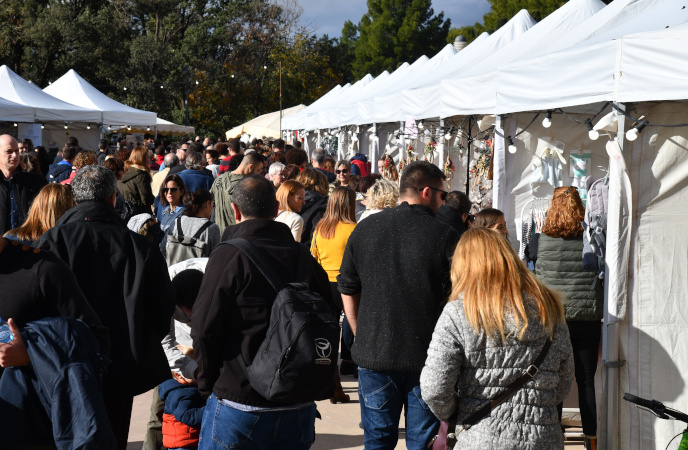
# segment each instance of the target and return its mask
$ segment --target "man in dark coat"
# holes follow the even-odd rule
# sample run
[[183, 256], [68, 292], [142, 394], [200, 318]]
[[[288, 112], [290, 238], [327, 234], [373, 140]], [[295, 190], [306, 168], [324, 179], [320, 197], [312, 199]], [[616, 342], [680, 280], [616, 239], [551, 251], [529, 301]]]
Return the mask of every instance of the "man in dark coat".
[[436, 219], [435, 215], [443, 204], [447, 194], [443, 189], [445, 174], [436, 166], [423, 160], [408, 165], [403, 172], [400, 183], [400, 205], [373, 215], [358, 224], [348, 240], [337, 280], [347, 319], [356, 338], [351, 349], [354, 362], [359, 365], [359, 391], [361, 395], [361, 414], [366, 448], [395, 448], [398, 437], [398, 426], [402, 409], [406, 412], [406, 441], [409, 448], [424, 448], [437, 431], [439, 423], [421, 399], [420, 376], [435, 326], [451, 288], [450, 274], [451, 260], [459, 236], [452, 228]]
[[8, 231], [22, 225], [28, 215], [31, 204], [38, 193], [47, 182], [44, 178], [37, 174], [23, 171], [19, 165], [19, 157], [18, 142], [11, 135], [1, 135], [0, 140], [0, 237]]
[[[314, 439], [315, 404], [285, 404], [266, 399], [252, 388], [241, 366], [243, 362], [250, 365], [267, 333], [276, 292], [245, 254], [232, 245], [220, 245], [212, 251], [193, 310], [191, 333], [194, 343], [194, 351], [198, 365], [198, 387], [203, 395], [208, 396], [207, 410], [213, 411], [202, 424], [201, 437], [205, 449], [231, 448], [233, 436], [246, 436], [249, 448], [308, 448]], [[223, 239], [245, 238], [262, 253], [271, 267], [284, 283], [296, 280], [301, 252], [300, 244], [295, 242], [288, 227], [274, 220], [278, 207], [272, 183], [260, 175], [245, 176], [235, 187], [231, 204], [237, 224], [224, 230]], [[311, 271], [309, 281], [311, 290], [320, 293], [332, 308], [331, 293], [326, 273], [308, 254]], [[252, 428], [259, 415], [261, 433]]]
[[441, 206], [437, 214], [437, 219], [449, 225], [457, 231], [461, 236], [468, 228], [467, 220], [470, 214], [472, 203], [469, 198], [465, 193], [458, 191], [452, 191], [447, 196], [445, 205]]
[[121, 449], [126, 449], [133, 397], [149, 390], [171, 376], [161, 344], [162, 338], [167, 334], [174, 309], [173, 292], [166, 265], [160, 251], [144, 237], [128, 230], [115, 211], [116, 178], [110, 170], [100, 166], [86, 166], [79, 171], [72, 182], [72, 187], [76, 206], [63, 215], [55, 227], [44, 234], [36, 243], [37, 247], [54, 252], [68, 264], [74, 273], [87, 299], [110, 334], [112, 364], [104, 380], [104, 398], [117, 441]]

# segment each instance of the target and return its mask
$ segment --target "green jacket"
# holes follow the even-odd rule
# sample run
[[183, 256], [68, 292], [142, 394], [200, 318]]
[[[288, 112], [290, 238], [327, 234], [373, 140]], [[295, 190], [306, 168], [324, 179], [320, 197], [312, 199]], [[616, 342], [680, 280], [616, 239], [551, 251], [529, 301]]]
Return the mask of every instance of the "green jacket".
[[535, 271], [540, 280], [548, 286], [565, 294], [567, 299], [564, 304], [566, 321], [600, 321], [603, 315], [604, 294], [602, 281], [598, 279], [596, 273], [584, 271], [582, 267], [583, 238], [553, 238], [541, 233], [539, 237], [537, 259]]
[[236, 186], [244, 177], [244, 175], [231, 173], [227, 173], [218, 177], [213, 184], [211, 188], [211, 192], [214, 196], [215, 206], [215, 222], [219, 227], [221, 236], [226, 228], [235, 224], [234, 212], [231, 207], [232, 195]]
[[132, 167], [124, 173], [121, 180], [117, 182], [120, 191], [124, 199], [132, 203], [135, 208], [135, 214], [147, 213], [151, 213], [155, 196], [153, 195], [151, 185], [152, 178], [148, 169], [144, 170], [138, 167]]

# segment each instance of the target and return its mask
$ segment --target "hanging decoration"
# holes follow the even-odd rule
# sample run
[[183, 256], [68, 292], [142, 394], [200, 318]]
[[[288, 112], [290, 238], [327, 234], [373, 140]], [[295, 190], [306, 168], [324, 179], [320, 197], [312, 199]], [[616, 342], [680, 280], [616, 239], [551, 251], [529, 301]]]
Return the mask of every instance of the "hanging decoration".
[[447, 187], [447, 189], [450, 189], [450, 183], [453, 178], [456, 168], [454, 164], [451, 159], [450, 155], [448, 155], [444, 164], [443, 169], [443, 173], [445, 174], [446, 178], [445, 183]]
[[430, 163], [434, 163], [435, 154], [437, 151], [437, 143], [433, 140], [431, 140], [426, 146], [424, 150], [424, 160], [430, 162]]
[[494, 150], [493, 145], [493, 141], [490, 137], [474, 141], [473, 152], [475, 159], [471, 164], [469, 172], [469, 197], [474, 206], [475, 211], [492, 207], [493, 167]]

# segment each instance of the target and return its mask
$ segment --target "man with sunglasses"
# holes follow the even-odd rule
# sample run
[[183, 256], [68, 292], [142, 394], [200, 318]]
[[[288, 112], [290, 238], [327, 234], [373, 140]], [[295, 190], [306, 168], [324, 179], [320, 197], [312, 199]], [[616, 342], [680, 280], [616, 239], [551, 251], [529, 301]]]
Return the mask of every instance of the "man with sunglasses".
[[337, 280], [346, 315], [355, 337], [351, 351], [354, 362], [359, 366], [359, 396], [366, 448], [395, 448], [398, 438], [398, 427], [402, 408], [406, 413], [406, 440], [408, 448], [424, 448], [437, 431], [439, 423], [422, 399], [419, 379], [436, 322], [449, 294], [451, 258], [459, 238], [458, 232], [434, 217], [448, 194], [443, 188], [445, 176], [437, 166], [424, 161], [410, 163], [402, 173], [400, 185], [400, 206], [384, 210], [358, 224], [349, 238]]

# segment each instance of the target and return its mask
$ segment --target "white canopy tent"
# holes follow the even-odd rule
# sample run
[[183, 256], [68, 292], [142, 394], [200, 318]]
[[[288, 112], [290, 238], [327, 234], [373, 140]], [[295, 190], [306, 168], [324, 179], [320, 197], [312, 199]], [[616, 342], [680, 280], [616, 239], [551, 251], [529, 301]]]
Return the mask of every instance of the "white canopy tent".
[[155, 113], [141, 110], [127, 106], [112, 99], [101, 92], [90, 84], [71, 68], [67, 73], [47, 87], [42, 91], [65, 102], [84, 108], [100, 111], [99, 123], [106, 127], [111, 126], [131, 125], [142, 126], [156, 126], [157, 122]]
[[34, 119], [34, 109], [28, 106], [16, 103], [0, 98], [0, 121], [32, 122]]
[[[578, 149], [592, 153], [591, 172], [596, 178], [603, 174], [598, 165], [610, 167], [610, 185], [603, 362], [598, 372], [598, 413], [600, 449], [663, 449], [671, 438], [685, 427], [678, 423], [659, 420], [621, 400], [625, 391], [686, 411], [688, 402], [688, 319], [684, 313], [688, 297], [688, 235], [685, 230], [688, 177], [688, 90], [688, 13], [685, 3], [675, 0], [616, 0], [602, 9], [595, 1], [572, 1], [561, 8], [570, 14], [554, 13], [540, 28], [519, 34], [512, 47], [502, 46], [482, 69], [467, 63], [463, 80], [458, 69], [441, 84], [457, 89], [452, 93], [419, 84], [402, 92], [405, 113], [412, 110], [416, 119], [462, 114], [498, 114], [495, 141], [494, 173], [495, 179], [494, 202], [513, 222], [527, 198], [535, 195], [531, 183], [533, 155], [542, 140], [556, 139], [565, 143], [564, 158], [578, 153]], [[595, 122], [610, 108], [595, 116], [604, 102], [612, 101], [635, 117], [645, 115], [650, 124], [635, 142], [624, 139], [624, 132], [631, 127], [631, 119], [618, 114], [618, 141], [604, 137], [592, 142], [585, 126], [556, 113], [549, 128], [544, 128], [534, 114], [547, 109], [564, 108], [570, 116], [579, 120], [594, 117]], [[515, 134], [516, 154], [506, 153], [505, 136]], [[458, 64], [468, 47], [451, 59], [448, 64]], [[441, 109], [435, 97], [451, 95]], [[397, 122], [407, 117], [386, 117], [386, 122]], [[567, 167], [562, 182], [571, 182]], [[680, 125], [676, 127], [659, 127], [651, 124]], [[337, 126], [358, 125], [354, 121]]]
[[275, 138], [280, 136], [280, 113], [282, 116], [282, 121], [286, 118], [303, 110], [307, 107], [302, 104], [283, 110], [265, 114], [255, 118], [226, 132], [226, 139], [234, 138], [246, 134], [258, 137], [271, 137]]
[[2, 99], [33, 108], [34, 114], [30, 122], [85, 122], [98, 123], [100, 118], [100, 111], [76, 106], [58, 99], [42, 91], [19, 76], [5, 65], [0, 67], [0, 99]]

